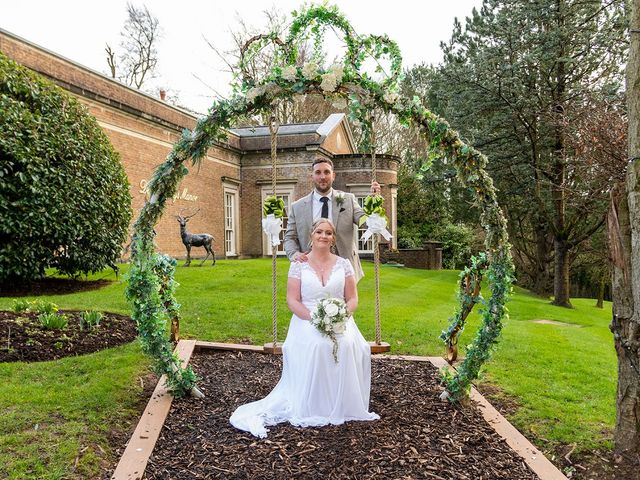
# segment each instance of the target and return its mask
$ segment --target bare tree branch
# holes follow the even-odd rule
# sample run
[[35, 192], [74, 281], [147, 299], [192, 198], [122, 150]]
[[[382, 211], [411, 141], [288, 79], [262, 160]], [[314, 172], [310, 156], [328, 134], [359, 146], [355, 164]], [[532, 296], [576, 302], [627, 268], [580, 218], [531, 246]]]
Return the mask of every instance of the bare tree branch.
[[121, 33], [122, 40], [120, 44], [122, 51], [118, 57], [119, 63], [115, 60], [116, 54], [110, 46], [106, 45], [107, 62], [112, 78], [116, 78], [129, 86], [141, 89], [145, 81], [155, 77], [155, 71], [158, 61], [158, 55], [156, 44], [160, 35], [159, 21], [145, 6], [137, 8], [128, 2], [127, 7], [128, 16]]

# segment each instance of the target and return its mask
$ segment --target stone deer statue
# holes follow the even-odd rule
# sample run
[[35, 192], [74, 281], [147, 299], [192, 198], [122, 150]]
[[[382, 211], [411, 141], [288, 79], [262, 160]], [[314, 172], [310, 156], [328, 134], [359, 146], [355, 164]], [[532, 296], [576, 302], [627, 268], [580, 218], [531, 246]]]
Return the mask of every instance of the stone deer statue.
[[212, 265], [216, 264], [215, 254], [212, 245], [215, 239], [211, 234], [192, 234], [187, 231], [186, 225], [190, 218], [196, 215], [199, 211], [199, 208], [194, 214], [187, 216], [182, 215], [183, 209], [176, 217], [180, 225], [180, 230], [182, 241], [186, 248], [187, 252], [187, 259], [184, 266], [189, 266], [191, 262], [190, 252], [191, 254], [191, 247], [204, 247], [207, 253], [207, 254], [201, 264], [202, 266], [211, 254], [213, 261]]

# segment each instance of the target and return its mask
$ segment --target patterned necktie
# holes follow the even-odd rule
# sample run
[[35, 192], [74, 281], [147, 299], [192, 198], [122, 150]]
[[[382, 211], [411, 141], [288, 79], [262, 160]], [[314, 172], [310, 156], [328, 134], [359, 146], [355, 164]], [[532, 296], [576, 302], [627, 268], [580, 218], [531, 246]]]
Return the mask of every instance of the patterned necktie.
[[322, 203], [321, 214], [321, 218], [328, 218], [328, 204], [329, 198], [327, 197], [321, 197], [320, 200]]

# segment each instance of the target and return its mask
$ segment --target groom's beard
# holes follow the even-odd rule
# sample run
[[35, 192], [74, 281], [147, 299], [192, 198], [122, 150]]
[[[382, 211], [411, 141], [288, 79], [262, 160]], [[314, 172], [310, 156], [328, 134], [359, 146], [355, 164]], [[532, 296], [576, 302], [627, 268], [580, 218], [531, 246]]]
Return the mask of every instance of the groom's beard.
[[331, 191], [333, 185], [329, 184], [325, 187], [320, 186], [322, 185], [315, 184], [315, 190], [320, 194], [324, 195]]

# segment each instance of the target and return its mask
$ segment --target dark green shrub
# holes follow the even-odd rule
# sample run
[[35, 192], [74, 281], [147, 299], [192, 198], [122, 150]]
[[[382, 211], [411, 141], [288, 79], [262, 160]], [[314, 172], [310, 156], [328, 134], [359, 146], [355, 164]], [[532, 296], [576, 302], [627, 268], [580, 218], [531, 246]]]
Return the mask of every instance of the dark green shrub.
[[131, 214], [131, 199], [127, 178], [117, 154], [95, 120], [78, 101], [48, 80], [10, 60], [0, 53], [0, 282], [31, 279], [43, 275], [46, 268], [53, 267], [60, 273], [70, 275], [99, 271], [115, 262], [126, 237]]
[[407, 225], [398, 226], [397, 231], [398, 240], [397, 241], [397, 245], [399, 249], [413, 249], [420, 248], [424, 245], [425, 237], [423, 230], [420, 225], [411, 224]]
[[472, 253], [472, 245], [474, 242], [474, 233], [472, 229], [462, 224], [448, 224], [437, 233], [437, 240], [443, 242], [443, 267], [449, 269], [461, 269], [469, 263]]

